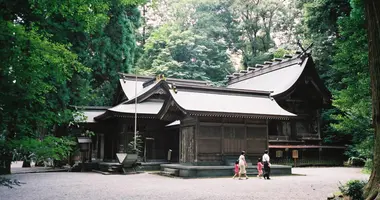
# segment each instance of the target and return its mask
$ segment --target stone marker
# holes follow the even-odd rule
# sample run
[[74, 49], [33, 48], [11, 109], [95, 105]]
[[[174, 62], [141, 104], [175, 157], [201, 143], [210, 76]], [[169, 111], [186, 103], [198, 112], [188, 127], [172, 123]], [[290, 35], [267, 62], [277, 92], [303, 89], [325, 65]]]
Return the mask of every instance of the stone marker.
[[328, 195], [327, 200], [333, 200], [335, 197], [335, 195], [331, 193], [331, 194]]

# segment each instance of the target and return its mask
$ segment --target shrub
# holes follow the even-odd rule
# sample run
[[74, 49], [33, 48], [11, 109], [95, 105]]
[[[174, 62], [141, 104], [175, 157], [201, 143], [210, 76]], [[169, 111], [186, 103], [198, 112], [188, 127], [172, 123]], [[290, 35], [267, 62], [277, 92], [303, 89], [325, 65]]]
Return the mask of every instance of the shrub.
[[342, 193], [343, 194], [350, 197], [354, 200], [364, 200], [363, 195], [363, 190], [366, 183], [365, 181], [356, 180], [352, 180], [348, 182], [347, 181], [346, 185], [341, 185], [339, 188]]
[[37, 163], [45, 161], [52, 161], [50, 160], [61, 161], [67, 159], [69, 153], [75, 150], [76, 142], [74, 138], [66, 137], [57, 137], [49, 135], [45, 137], [45, 138], [41, 140], [36, 138], [26, 137], [22, 138], [18, 140], [13, 140], [11, 145], [9, 144], [14, 150], [13, 154], [14, 158], [12, 159], [16, 160], [20, 159], [25, 161], [29, 161], [33, 160]]
[[352, 166], [362, 167], [364, 166], [366, 161], [362, 158], [355, 157], [351, 157], [350, 159], [349, 157], [348, 163]]
[[372, 169], [373, 164], [373, 160], [371, 159], [367, 159], [367, 160], [364, 167], [365, 167], [366, 170], [371, 171]]
[[142, 138], [143, 138], [140, 134], [136, 134], [136, 145], [136, 149], [134, 149], [134, 139], [135, 137], [133, 137], [133, 140], [128, 143], [127, 148], [127, 153], [135, 153], [139, 155], [139, 156], [143, 156], [141, 154], [143, 151], [144, 146], [144, 142]]

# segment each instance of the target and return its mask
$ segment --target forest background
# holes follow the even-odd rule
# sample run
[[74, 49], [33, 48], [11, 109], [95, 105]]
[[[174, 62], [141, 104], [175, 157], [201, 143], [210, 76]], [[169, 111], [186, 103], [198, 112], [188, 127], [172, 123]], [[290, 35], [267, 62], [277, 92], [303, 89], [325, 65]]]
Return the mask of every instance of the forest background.
[[[74, 105], [107, 106], [111, 104], [119, 77], [118, 72], [135, 73], [146, 75], [164, 74], [169, 77], [210, 81], [213, 85], [220, 86], [226, 84], [225, 75], [286, 54], [293, 53], [298, 49], [297, 40], [305, 47], [313, 43], [312, 54], [321, 78], [333, 94], [333, 108], [323, 111], [323, 139], [326, 144], [349, 144], [347, 155], [368, 159], [367, 165], [371, 165], [374, 134], [372, 129], [370, 79], [368, 67], [368, 50], [364, 8], [361, 0], [156, 0], [152, 1], [138, 0], [27, 0], [1, 0], [0, 21], [0, 130], [0, 166], [9, 166], [11, 160], [20, 156], [27, 160], [32, 156], [41, 160], [52, 157], [58, 160], [63, 158], [70, 149], [71, 138], [57, 138], [53, 136], [57, 129], [73, 121]], [[8, 173], [10, 169], [2, 169], [0, 173]]]

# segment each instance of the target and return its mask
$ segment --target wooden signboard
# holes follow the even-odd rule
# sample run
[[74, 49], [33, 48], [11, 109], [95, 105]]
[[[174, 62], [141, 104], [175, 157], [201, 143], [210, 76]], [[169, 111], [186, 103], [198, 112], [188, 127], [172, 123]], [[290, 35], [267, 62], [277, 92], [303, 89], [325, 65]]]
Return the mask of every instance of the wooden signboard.
[[296, 161], [298, 158], [298, 150], [293, 150], [292, 152], [292, 156], [294, 160], [294, 167], [296, 167]]
[[298, 150], [293, 150], [292, 153], [292, 157], [295, 159], [299, 158], [298, 157]]
[[276, 157], [279, 158], [283, 157], [283, 151], [279, 150], [280, 151], [276, 151]]

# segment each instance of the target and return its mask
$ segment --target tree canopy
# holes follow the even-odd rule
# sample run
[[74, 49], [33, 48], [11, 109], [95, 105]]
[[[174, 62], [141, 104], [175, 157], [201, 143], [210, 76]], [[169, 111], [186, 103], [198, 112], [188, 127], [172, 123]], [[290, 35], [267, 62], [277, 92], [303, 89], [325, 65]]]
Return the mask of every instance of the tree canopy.
[[[117, 44], [106, 50], [119, 55], [115, 61], [103, 67], [103, 73], [108, 72], [116, 65], [120, 65], [119, 71], [128, 71], [133, 63], [134, 31], [139, 24], [126, 23], [125, 20], [139, 18], [137, 5], [144, 1], [127, 0], [101, 1], [49, 1], [41, 0], [17, 1], [1, 1], [0, 22], [1, 31], [0, 36], [1, 51], [0, 72], [0, 151], [1, 158], [0, 162], [1, 173], [9, 173], [9, 166], [15, 149], [20, 147], [19, 143], [10, 141], [25, 140], [36, 138], [43, 140], [44, 136], [55, 132], [58, 126], [66, 124], [72, 119], [72, 105], [87, 105], [94, 99], [93, 94], [98, 92], [98, 86], [109, 80], [105, 79], [101, 80], [96, 79], [99, 67], [93, 63], [87, 62], [91, 59], [104, 59], [104, 54], [97, 55], [91, 49], [90, 42], [94, 42], [93, 36], [103, 37], [108, 36], [110, 41]], [[111, 82], [115, 83], [116, 73], [106, 73], [111, 77]], [[122, 55], [129, 59], [121, 59]], [[123, 25], [118, 29], [118, 24]]]

